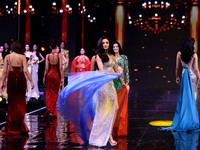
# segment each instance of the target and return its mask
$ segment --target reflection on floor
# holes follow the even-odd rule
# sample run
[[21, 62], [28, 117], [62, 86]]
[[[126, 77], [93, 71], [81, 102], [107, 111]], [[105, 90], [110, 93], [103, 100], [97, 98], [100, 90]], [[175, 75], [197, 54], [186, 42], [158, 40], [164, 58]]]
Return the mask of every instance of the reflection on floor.
[[[132, 90], [129, 95], [129, 112], [128, 137], [122, 137], [115, 139], [118, 141], [118, 145], [112, 148], [109, 144], [103, 149], [110, 149], [127, 150], [131, 149], [136, 150], [172, 150], [176, 149], [181, 150], [194, 150], [198, 149], [199, 137], [199, 132], [190, 132], [192, 133], [181, 132], [159, 131], [157, 127], [149, 125], [149, 121], [164, 120], [172, 120], [173, 118], [177, 100], [178, 96], [178, 91], [174, 90]], [[28, 136], [12, 136], [4, 137], [0, 136], [0, 148], [3, 149], [39, 149], [37, 150], [50, 149], [54, 150], [59, 149], [89, 149], [93, 150], [98, 148], [87, 145], [89, 144], [84, 144], [77, 134], [73, 131], [72, 125], [70, 121], [65, 121], [59, 114], [58, 119], [52, 120], [43, 116], [45, 109], [44, 109], [26, 116], [25, 120], [30, 130], [30, 131]], [[0, 128], [1, 128], [5, 125], [1, 125]]]

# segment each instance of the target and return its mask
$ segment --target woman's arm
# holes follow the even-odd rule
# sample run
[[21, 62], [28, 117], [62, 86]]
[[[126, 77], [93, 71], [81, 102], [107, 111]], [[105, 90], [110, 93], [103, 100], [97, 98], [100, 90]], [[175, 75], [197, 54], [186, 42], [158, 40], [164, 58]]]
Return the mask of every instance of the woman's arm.
[[200, 75], [198, 65], [198, 58], [196, 53], [194, 56], [194, 62], [193, 66], [195, 71], [196, 77], [197, 75], [198, 80], [200, 80]]
[[95, 56], [93, 56], [91, 60], [91, 71], [94, 71], [95, 69]]
[[[120, 73], [118, 69], [118, 67], [114, 56], [112, 55], [111, 54], [111, 58], [115, 63], [114, 68], [113, 68], [115, 72]], [[122, 77], [119, 78], [119, 79], [123, 86], [124, 84], [125, 86], [125, 83]]]
[[176, 68], [175, 72], [176, 78], [176, 83], [179, 84], [180, 84], [179, 72], [180, 66], [180, 59], [181, 53], [179, 52], [177, 53], [176, 64]]
[[123, 56], [125, 63], [125, 69], [124, 67], [125, 73], [125, 77], [124, 78], [126, 79], [126, 83], [128, 91], [130, 90], [129, 81], [129, 72], [128, 59], [126, 55], [123, 55]]
[[32, 90], [34, 88], [34, 84], [32, 80], [32, 79], [27, 67], [27, 61], [25, 56], [22, 56], [23, 66], [23, 68], [24, 72], [28, 79], [31, 83]]
[[38, 62], [40, 63], [44, 61], [45, 60], [42, 54], [40, 52], [39, 54], [42, 59]]
[[63, 55], [61, 54], [59, 54], [59, 69], [61, 77], [60, 85], [61, 87], [64, 83], [64, 77], [63, 64]]
[[48, 58], [49, 54], [46, 55], [45, 64], [45, 68], [43, 81], [44, 85], [46, 84], [45, 81], [47, 73], [49, 69], [49, 62]]
[[103, 65], [103, 63], [100, 57], [98, 56], [100, 55], [96, 55], [96, 60], [98, 68], [100, 71], [105, 71]]

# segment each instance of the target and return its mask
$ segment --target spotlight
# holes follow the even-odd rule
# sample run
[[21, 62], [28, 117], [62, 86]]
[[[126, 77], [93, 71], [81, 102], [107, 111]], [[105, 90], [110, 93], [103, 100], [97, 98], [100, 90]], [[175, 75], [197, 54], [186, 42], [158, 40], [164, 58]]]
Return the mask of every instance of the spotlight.
[[41, 51], [45, 51], [45, 47], [41, 47]]

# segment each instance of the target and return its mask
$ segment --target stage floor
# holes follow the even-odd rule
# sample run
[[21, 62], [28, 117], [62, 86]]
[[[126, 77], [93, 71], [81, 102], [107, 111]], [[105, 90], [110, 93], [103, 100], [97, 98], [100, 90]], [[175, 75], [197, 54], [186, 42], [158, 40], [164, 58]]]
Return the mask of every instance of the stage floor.
[[[168, 120], [172, 120], [174, 115], [175, 110], [179, 91], [175, 90], [131, 90], [129, 94], [129, 105], [128, 107], [129, 111], [128, 133], [128, 137], [123, 137], [117, 138], [118, 145], [112, 148], [109, 144], [103, 149], [122, 150], [165, 150], [169, 150], [180, 149], [184, 148], [188, 150], [193, 149], [197, 149], [199, 141], [199, 132], [193, 132], [188, 134], [184, 132], [177, 132], [173, 133], [170, 131], [162, 131], [158, 130], [158, 127], [149, 125], [149, 121]], [[25, 118], [26, 123], [30, 131], [28, 136], [10, 136], [4, 137], [0, 136], [0, 149], [36, 149], [41, 150], [46, 149], [50, 149], [54, 150], [59, 149], [89, 149], [93, 150], [98, 148], [91, 146], [87, 144], [84, 145], [79, 137], [73, 130], [71, 127], [71, 123], [66, 121], [59, 115], [57, 119], [51, 120], [43, 116], [45, 108], [34, 113], [27, 114]], [[1, 128], [5, 125], [3, 122], [0, 128]]]

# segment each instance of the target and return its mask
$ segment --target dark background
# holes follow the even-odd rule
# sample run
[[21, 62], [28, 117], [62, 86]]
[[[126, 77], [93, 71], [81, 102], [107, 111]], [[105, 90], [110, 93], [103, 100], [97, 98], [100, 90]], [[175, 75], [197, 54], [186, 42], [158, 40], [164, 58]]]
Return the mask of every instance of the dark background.
[[[123, 49], [128, 57], [129, 61], [130, 72], [131, 88], [144, 88], [151, 89], [158, 88], [163, 89], [170, 88], [168, 89], [179, 88], [175, 83], [175, 64], [176, 54], [184, 41], [190, 34], [189, 18], [187, 20], [185, 25], [180, 30], [174, 29], [156, 34], [150, 32], [146, 32], [128, 23], [127, 15], [128, 11], [133, 17], [141, 13], [142, 13], [141, 4], [144, 1], [140, 1], [130, 5], [128, 10], [128, 2], [124, 4], [126, 9], [125, 14], [125, 22], [124, 45]], [[84, 47], [88, 56], [91, 58], [93, 56], [98, 38], [104, 35], [107, 35], [111, 41], [115, 41], [115, 11], [116, 3], [115, 1], [101, 0], [85, 0], [86, 11], [85, 20], [85, 29]], [[51, 8], [53, 0], [31, 0], [31, 3], [35, 9], [35, 15], [31, 15], [31, 40], [30, 44], [32, 48], [33, 43], [37, 43], [38, 47], [45, 46], [46, 50], [42, 53], [44, 57], [49, 51], [49, 41], [54, 38], [59, 44], [61, 41], [61, 34], [62, 26], [61, 22], [62, 16], [52, 14], [52, 10]], [[78, 54], [81, 47], [81, 16], [78, 10], [78, 4], [81, 0], [67, 0], [73, 10], [72, 14], [68, 14], [68, 21], [67, 25], [68, 31], [67, 48], [70, 52], [70, 62]], [[4, 15], [0, 17], [0, 45], [7, 41], [9, 42], [11, 38], [17, 39], [17, 15], [9, 15], [4, 13]], [[20, 40], [24, 43], [25, 33], [25, 15], [21, 16]], [[189, 12], [190, 4], [188, 4], [188, 9], [178, 9], [174, 8], [174, 12], [180, 15], [187, 13], [189, 17]], [[8, 0], [1, 0], [0, 8], [5, 8], [6, 3], [10, 7], [14, 5], [14, 0], [6, 1]], [[44, 68], [44, 62], [40, 64], [39, 77], [39, 84], [42, 85], [42, 81]], [[87, 19], [87, 14], [91, 14], [91, 16], [95, 16], [97, 19], [96, 23], [90, 23]], [[59, 9], [61, 5], [60, 0], [55, 0]], [[162, 12], [161, 10], [160, 14], [167, 13], [172, 13], [170, 12]], [[156, 65], [163, 69], [156, 69]], [[133, 69], [138, 69], [137, 73]], [[173, 4], [173, 0], [169, 1]], [[162, 77], [166, 75], [166, 79]]]

